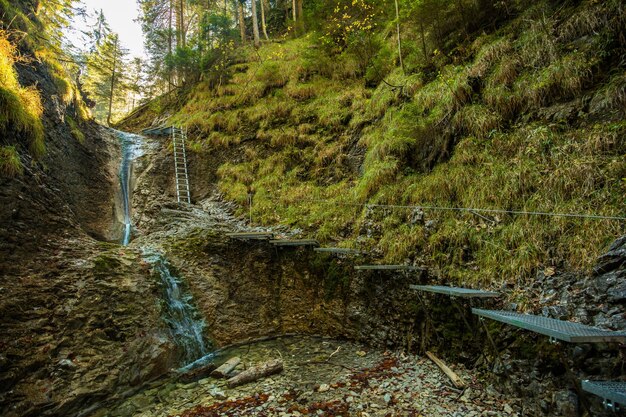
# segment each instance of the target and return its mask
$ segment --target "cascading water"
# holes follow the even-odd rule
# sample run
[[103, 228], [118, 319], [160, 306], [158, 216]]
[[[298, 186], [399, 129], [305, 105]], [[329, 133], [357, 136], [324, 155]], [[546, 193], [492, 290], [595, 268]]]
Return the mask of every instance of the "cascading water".
[[[173, 341], [179, 346], [181, 353], [180, 362], [186, 367], [182, 369], [191, 369], [212, 359], [213, 355], [209, 353], [203, 337], [204, 321], [193, 305], [191, 295], [183, 291], [180, 279], [174, 276], [167, 261], [158, 251], [145, 249], [144, 254], [144, 260], [151, 264], [160, 277], [163, 289], [164, 315], [164, 321], [168, 324]], [[137, 135], [118, 131], [117, 134], [121, 142], [122, 152], [122, 159], [119, 174], [124, 214], [124, 231], [121, 245], [128, 245], [132, 236], [131, 207], [131, 187], [132, 165], [134, 160], [143, 154], [144, 137]]]
[[191, 303], [193, 297], [182, 290], [180, 280], [172, 274], [170, 265], [159, 252], [145, 250], [144, 259], [152, 265], [161, 278], [164, 292], [165, 311], [164, 319], [169, 326], [172, 338], [181, 350], [181, 360], [182, 364], [192, 367], [199, 363], [199, 359], [207, 358], [207, 346], [202, 335], [206, 324], [195, 308]]
[[131, 183], [132, 163], [134, 159], [140, 156], [141, 146], [143, 138], [141, 136], [119, 131], [117, 133], [121, 143], [122, 155], [122, 159], [119, 172], [120, 186], [122, 197], [122, 202], [124, 214], [124, 231], [122, 239], [122, 245], [127, 246], [130, 242], [132, 234], [131, 206], [130, 202], [131, 188]]

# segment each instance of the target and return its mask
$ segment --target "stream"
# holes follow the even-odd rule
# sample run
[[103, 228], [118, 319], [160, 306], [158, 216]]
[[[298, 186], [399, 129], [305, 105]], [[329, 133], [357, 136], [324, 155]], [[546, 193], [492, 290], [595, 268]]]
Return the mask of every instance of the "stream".
[[206, 326], [204, 321], [193, 304], [193, 298], [184, 288], [180, 279], [173, 274], [171, 267], [165, 258], [158, 252], [144, 249], [144, 260], [152, 265], [153, 270], [160, 276], [163, 292], [164, 320], [168, 325], [172, 339], [179, 348], [180, 352], [180, 364], [188, 369], [198, 365], [199, 359], [209, 359], [210, 357], [207, 346], [203, 337], [204, 330]]
[[[212, 358], [204, 339], [203, 335], [206, 324], [193, 304], [193, 297], [185, 288], [180, 278], [172, 272], [172, 267], [164, 256], [158, 251], [154, 249], [142, 248], [143, 259], [152, 266], [152, 270], [160, 277], [160, 284], [163, 296], [162, 301], [163, 319], [170, 329], [171, 338], [179, 349], [179, 365], [186, 369], [190, 369]], [[129, 246], [132, 236], [132, 204], [133, 164], [135, 160], [144, 154], [145, 138], [139, 135], [116, 131], [121, 143], [122, 157], [119, 173], [120, 187], [124, 218], [124, 230], [121, 242], [123, 246]]]

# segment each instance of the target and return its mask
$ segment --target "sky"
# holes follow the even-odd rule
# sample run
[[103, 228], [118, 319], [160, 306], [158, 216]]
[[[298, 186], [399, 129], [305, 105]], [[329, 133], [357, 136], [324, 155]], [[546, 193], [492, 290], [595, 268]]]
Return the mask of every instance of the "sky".
[[[106, 19], [110, 26], [111, 30], [119, 34], [122, 45], [130, 51], [130, 55], [136, 57], [145, 57], [145, 52], [143, 46], [143, 34], [139, 23], [134, 21], [138, 16], [138, 6], [135, 0], [82, 0], [80, 5], [86, 8], [91, 17], [92, 22], [96, 11], [102, 9]], [[81, 20], [76, 22], [76, 27], [84, 30], [87, 24]], [[72, 38], [77, 39], [75, 34]]]

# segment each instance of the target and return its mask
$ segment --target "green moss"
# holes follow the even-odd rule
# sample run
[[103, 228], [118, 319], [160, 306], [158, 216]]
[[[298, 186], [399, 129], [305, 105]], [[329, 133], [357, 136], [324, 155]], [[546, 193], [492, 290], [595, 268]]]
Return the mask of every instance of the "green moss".
[[84, 143], [85, 138], [84, 134], [80, 129], [79, 125], [77, 123], [73, 118], [68, 115], [66, 115], [65, 120], [71, 131], [73, 137], [80, 143]]
[[63, 76], [57, 73], [53, 72], [52, 75], [53, 80], [57, 89], [58, 94], [62, 101], [67, 104], [71, 102], [74, 97], [74, 93], [73, 88], [70, 82]]
[[104, 253], [94, 259], [94, 271], [98, 274], [104, 275], [112, 273], [117, 271], [121, 266], [121, 262], [118, 256], [112, 254], [108, 254]]
[[32, 113], [23, 99], [15, 91], [0, 86], [0, 129], [6, 132], [13, 129], [25, 134], [28, 140], [28, 145], [32, 154], [37, 157], [41, 156], [45, 153], [45, 149], [43, 127], [40, 117], [40, 115]]

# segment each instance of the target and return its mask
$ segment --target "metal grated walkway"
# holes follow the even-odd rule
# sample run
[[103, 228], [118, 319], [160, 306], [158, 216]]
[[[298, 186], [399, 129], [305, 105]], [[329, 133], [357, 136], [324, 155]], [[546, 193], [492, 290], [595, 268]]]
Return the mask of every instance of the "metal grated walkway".
[[418, 270], [423, 270], [425, 269], [420, 267], [409, 265], [358, 265], [353, 267], [356, 270], [411, 270], [409, 271]]
[[409, 287], [415, 290], [436, 293], [447, 295], [454, 297], [465, 298], [492, 298], [499, 297], [499, 293], [494, 292], [456, 287], [439, 286], [423, 285], [410, 285]]
[[619, 332], [601, 329], [577, 323], [538, 316], [505, 311], [484, 310], [473, 308], [472, 310], [473, 314], [488, 318], [548, 336], [553, 338], [572, 343], [592, 343], [613, 342], [626, 343], [626, 332]]
[[622, 406], [626, 406], [626, 382], [604, 381], [596, 381], [582, 380], [582, 389], [585, 391], [598, 396], [604, 400], [605, 404], [610, 408], [616, 408], [617, 403]]
[[296, 239], [292, 240], [286, 239], [277, 239], [275, 240], [270, 240], [270, 243], [276, 246], [280, 247], [291, 246], [289, 247], [306, 246], [319, 246], [319, 242], [317, 240], [303, 239]]
[[176, 190], [177, 202], [185, 202], [189, 204], [191, 203], [190, 196], [190, 190], [187, 166], [186, 149], [186, 133], [183, 129], [171, 128], [171, 137], [173, 146], [175, 169]]
[[275, 234], [268, 232], [239, 232], [237, 233], [227, 233], [226, 236], [233, 239], [246, 240], [268, 240], [273, 238]]
[[327, 253], [342, 254], [352, 254], [356, 255], [363, 254], [365, 253], [356, 249], [345, 248], [333, 247], [323, 247], [321, 248], [315, 248], [314, 251], [319, 252]]

